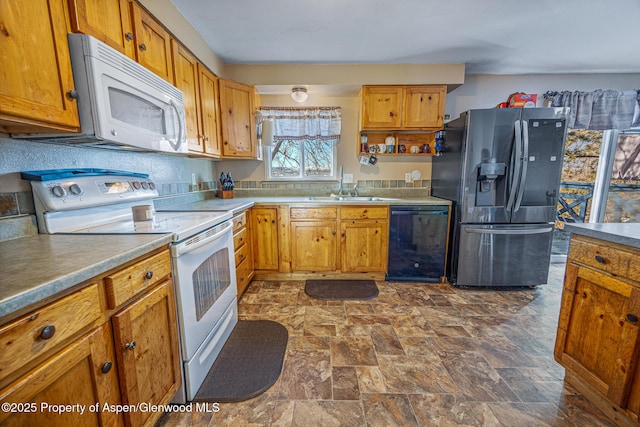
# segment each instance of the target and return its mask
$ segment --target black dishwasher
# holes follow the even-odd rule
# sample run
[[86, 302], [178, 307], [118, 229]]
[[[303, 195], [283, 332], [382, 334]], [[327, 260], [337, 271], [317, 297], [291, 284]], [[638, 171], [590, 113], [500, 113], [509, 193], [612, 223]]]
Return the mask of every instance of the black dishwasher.
[[388, 268], [385, 280], [408, 281], [439, 282], [445, 274], [445, 265], [447, 249], [447, 239], [449, 223], [449, 207], [445, 205], [430, 205], [396, 206], [391, 205], [390, 210], [391, 214], [389, 234]]

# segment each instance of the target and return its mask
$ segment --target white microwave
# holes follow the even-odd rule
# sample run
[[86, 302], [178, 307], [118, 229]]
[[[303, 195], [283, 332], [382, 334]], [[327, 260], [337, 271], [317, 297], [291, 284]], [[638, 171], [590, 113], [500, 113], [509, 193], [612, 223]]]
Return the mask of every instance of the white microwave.
[[188, 150], [185, 133], [185, 115], [183, 93], [177, 88], [131, 59], [91, 36], [83, 34], [69, 34], [68, 36], [81, 130], [79, 134], [21, 134], [14, 137], [94, 146], [98, 147], [186, 154]]

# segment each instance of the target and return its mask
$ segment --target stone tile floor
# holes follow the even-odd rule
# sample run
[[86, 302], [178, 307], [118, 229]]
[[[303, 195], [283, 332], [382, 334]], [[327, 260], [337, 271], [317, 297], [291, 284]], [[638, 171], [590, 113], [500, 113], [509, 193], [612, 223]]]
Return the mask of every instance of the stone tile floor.
[[552, 359], [564, 270], [564, 265], [553, 263], [547, 285], [533, 289], [499, 291], [455, 288], [446, 285], [378, 281], [380, 296], [370, 301], [328, 302], [311, 299], [304, 293], [304, 281], [254, 281], [239, 302], [240, 319], [270, 319], [285, 325], [290, 333], [282, 376], [266, 393], [245, 402], [220, 404], [219, 413], [164, 414], [158, 426], [385, 426], [613, 426], [603, 414], [563, 381], [564, 369]]

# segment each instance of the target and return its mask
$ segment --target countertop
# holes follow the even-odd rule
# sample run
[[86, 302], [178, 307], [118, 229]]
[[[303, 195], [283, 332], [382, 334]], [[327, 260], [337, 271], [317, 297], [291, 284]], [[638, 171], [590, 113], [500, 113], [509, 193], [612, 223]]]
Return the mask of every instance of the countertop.
[[65, 235], [61, 234], [51, 235], [39, 234], [31, 236], [0, 242], [0, 320], [8, 315], [38, 302], [45, 301], [73, 286], [163, 246], [168, 245], [171, 239], [171, 234], [103, 235]]
[[567, 223], [564, 228], [566, 231], [591, 237], [636, 248], [640, 248], [640, 223], [599, 223], [571, 224]]
[[300, 203], [314, 205], [425, 205], [445, 205], [450, 206], [451, 202], [447, 200], [434, 197], [418, 198], [401, 198], [393, 199], [383, 198], [377, 201], [355, 200], [347, 196], [342, 200], [330, 200], [326, 198], [317, 197], [312, 199], [309, 197], [259, 197], [224, 199], [209, 199], [165, 207], [157, 210], [162, 211], [210, 211], [230, 210], [235, 214], [241, 211], [249, 208], [256, 204], [275, 204]]

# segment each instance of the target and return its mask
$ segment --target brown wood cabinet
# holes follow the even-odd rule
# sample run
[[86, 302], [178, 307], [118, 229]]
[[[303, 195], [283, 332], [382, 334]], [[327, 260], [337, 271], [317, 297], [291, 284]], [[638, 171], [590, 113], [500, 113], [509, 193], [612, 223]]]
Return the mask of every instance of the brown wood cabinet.
[[[110, 324], [106, 323], [75, 341], [34, 369], [0, 391], [0, 402], [18, 405], [21, 410], [0, 412], [0, 424], [10, 426], [114, 426], [123, 425], [123, 416], [115, 411], [103, 411], [103, 405], [120, 405], [120, 393]], [[57, 405], [63, 404], [82, 405], [86, 408], [83, 415], [77, 410], [58, 414], [43, 410], [42, 404]], [[99, 411], [90, 411], [89, 406], [99, 403]]]
[[129, 0], [69, 0], [69, 8], [71, 27], [72, 31], [91, 35], [131, 58], [135, 59], [135, 46], [130, 11]]
[[220, 130], [220, 113], [218, 89], [218, 78], [200, 63], [198, 63], [198, 82], [200, 99], [199, 112], [200, 125], [199, 127], [200, 137], [203, 142], [204, 154], [214, 157], [221, 157]]
[[317, 208], [292, 207], [289, 214], [290, 222], [289, 232], [291, 267], [292, 271], [337, 271], [338, 265], [337, 207]]
[[254, 206], [251, 211], [251, 232], [253, 249], [254, 267], [257, 270], [265, 270], [278, 271], [279, 267], [278, 221], [278, 208], [274, 207], [256, 207]]
[[[22, 404], [32, 402], [37, 404], [37, 411], [30, 413], [23, 411], [12, 413], [4, 411], [0, 414], [0, 425], [44, 425], [58, 426], [81, 425], [111, 426], [128, 425], [132, 426], [153, 425], [163, 413], [140, 410], [121, 415], [112, 410], [103, 410], [102, 405], [137, 404], [163, 405], [170, 403], [181, 383], [181, 371], [174, 292], [170, 274], [170, 257], [167, 249], [157, 251], [81, 285], [79, 290], [41, 307], [0, 327], [0, 348], [4, 349], [0, 362], [0, 402]], [[61, 415], [41, 410], [40, 402], [52, 404], [86, 405], [85, 413], [71, 412]], [[101, 405], [99, 411], [88, 411], [89, 406], [97, 402]]]
[[340, 208], [341, 264], [341, 271], [346, 272], [385, 272], [387, 268], [388, 236], [388, 206], [371, 206], [367, 207], [344, 207]]
[[219, 79], [219, 98], [220, 106], [222, 153], [223, 157], [256, 158], [257, 154], [257, 142], [255, 112], [255, 89], [251, 86], [229, 80]]
[[3, 67], [0, 78], [0, 132], [39, 132], [56, 129], [64, 131], [75, 132], [79, 131], [79, 122], [77, 106], [71, 92], [75, 89], [72, 73], [67, 38], [66, 18], [62, 0], [20, 0], [0, 2], [0, 56]]
[[573, 234], [568, 257], [554, 356], [556, 360], [566, 368], [566, 380], [577, 388], [597, 406], [620, 424], [626, 424], [631, 420], [637, 424], [640, 405], [640, 384], [637, 366], [640, 353], [639, 330], [640, 304], [640, 275], [635, 267], [640, 251], [630, 248]]
[[189, 150], [201, 153], [204, 153], [204, 142], [200, 135], [200, 124], [199, 115], [200, 97], [198, 81], [199, 76], [197, 59], [183, 46], [175, 40], [171, 40], [173, 65], [174, 85], [183, 92], [184, 98], [185, 116], [186, 138]]
[[131, 1], [131, 7], [136, 58], [137, 62], [172, 84], [174, 80], [172, 68], [171, 43], [171, 36], [167, 30], [157, 21], [137, 4]]
[[362, 86], [362, 130], [373, 130], [377, 129], [388, 130], [406, 129], [411, 130], [437, 130], [442, 128], [443, 124], [446, 90], [446, 85], [424, 85], [420, 86]]
[[239, 213], [233, 217], [234, 251], [236, 268], [237, 296], [240, 297], [244, 292], [253, 278], [254, 274], [253, 249], [251, 243], [251, 227], [248, 220], [251, 216], [251, 210], [247, 210]]
[[[172, 281], [167, 279], [143, 297], [113, 316], [114, 334], [123, 403], [132, 404], [139, 402], [148, 402], [156, 404], [168, 403], [174, 397], [181, 382], [181, 364], [178, 340], [176, 312]], [[153, 425], [163, 412], [149, 412], [139, 411], [126, 413], [125, 418], [131, 426]]]

